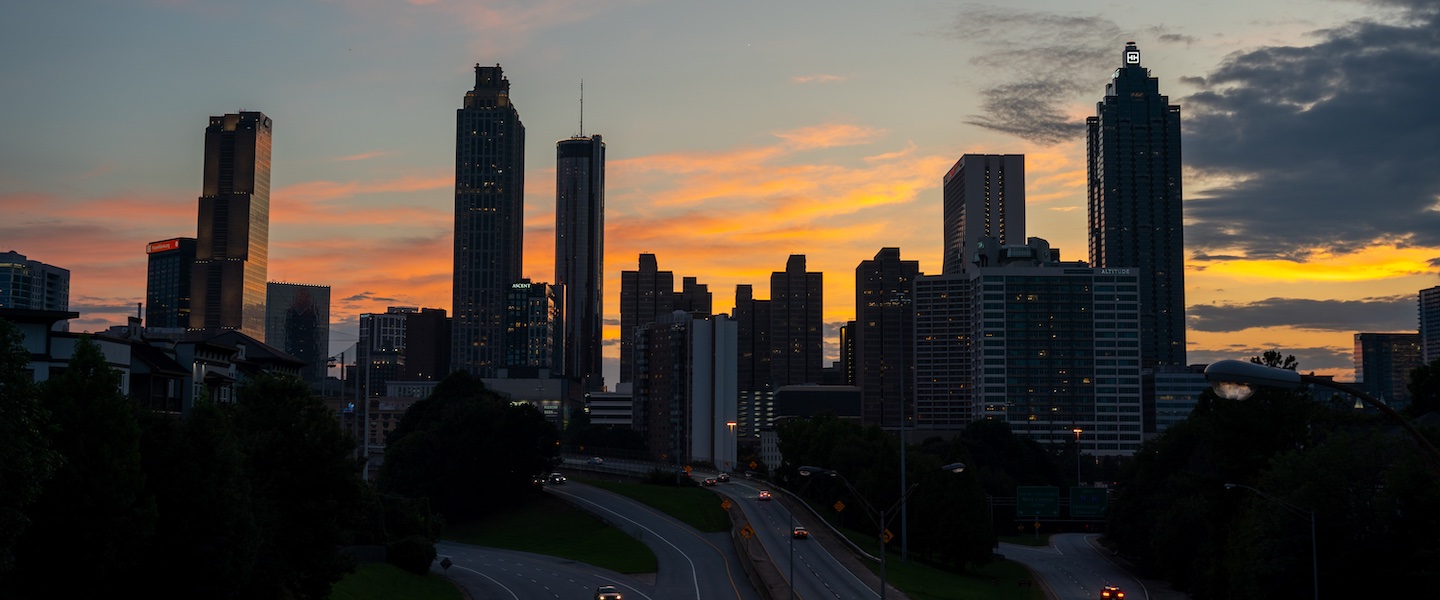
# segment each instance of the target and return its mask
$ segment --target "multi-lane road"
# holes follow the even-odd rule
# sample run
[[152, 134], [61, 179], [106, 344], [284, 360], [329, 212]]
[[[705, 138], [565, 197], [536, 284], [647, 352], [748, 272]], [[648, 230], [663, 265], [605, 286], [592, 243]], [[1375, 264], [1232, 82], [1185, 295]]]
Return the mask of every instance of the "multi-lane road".
[[[746, 555], [767, 556], [774, 566], [759, 569], [763, 595], [747, 574], [730, 533], [703, 533], [667, 515], [630, 498], [576, 482], [546, 487], [547, 492], [567, 500], [645, 543], [657, 557], [657, 573], [634, 576], [621, 574], [582, 563], [540, 555], [444, 542], [436, 546], [440, 556], [451, 559], [446, 575], [465, 589], [470, 598], [583, 600], [592, 598], [597, 585], [616, 584], [628, 599], [760, 600], [768, 596], [806, 600], [878, 598], [879, 579], [813, 515], [792, 515], [781, 497], [784, 492], [739, 477], [710, 488], [743, 513], [753, 535], [737, 541], [748, 545]], [[1128, 600], [1149, 600], [1147, 589], [1091, 543], [1094, 534], [1064, 534], [1053, 536], [1051, 546], [1041, 548], [1002, 543], [1000, 553], [1030, 568], [1049, 599], [1074, 600], [1099, 598], [1100, 587], [1108, 583], [1125, 588]], [[812, 531], [809, 539], [793, 539], [792, 528], [799, 523]], [[903, 593], [888, 587], [885, 597], [903, 599]], [[760, 489], [770, 489], [774, 500], [759, 500]]]

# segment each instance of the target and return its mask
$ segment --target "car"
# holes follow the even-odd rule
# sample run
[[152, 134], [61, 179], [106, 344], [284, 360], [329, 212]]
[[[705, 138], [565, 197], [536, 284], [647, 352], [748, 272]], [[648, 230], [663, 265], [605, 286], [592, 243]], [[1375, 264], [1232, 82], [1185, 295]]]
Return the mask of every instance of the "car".
[[792, 537], [796, 539], [808, 539], [808, 531], [805, 527], [801, 526], [796, 526], [792, 528]]
[[704, 486], [713, 486], [717, 485], [718, 481], [716, 478], [706, 478], [702, 482]]
[[1118, 587], [1106, 584], [1101, 591], [1101, 598], [1105, 600], [1122, 600], [1125, 596], [1125, 592]]
[[543, 485], [546, 481], [547, 477], [543, 475], [536, 475], [531, 477], [531, 481], [532, 485]]
[[555, 484], [562, 484], [567, 481], [566, 477], [562, 473], [556, 472], [549, 474], [548, 483]]
[[762, 501], [766, 501], [771, 500], [772, 496], [771, 492], [767, 490], [760, 490], [758, 499]]
[[596, 456], [595, 457], [591, 457], [588, 461], [589, 464], [594, 465], [600, 465], [604, 464], [604, 458]]
[[595, 600], [622, 600], [622, 594], [615, 585], [602, 585], [596, 589], [594, 597]]
[[722, 483], [729, 482], [730, 478], [729, 474], [723, 472], [718, 474], [717, 480]]

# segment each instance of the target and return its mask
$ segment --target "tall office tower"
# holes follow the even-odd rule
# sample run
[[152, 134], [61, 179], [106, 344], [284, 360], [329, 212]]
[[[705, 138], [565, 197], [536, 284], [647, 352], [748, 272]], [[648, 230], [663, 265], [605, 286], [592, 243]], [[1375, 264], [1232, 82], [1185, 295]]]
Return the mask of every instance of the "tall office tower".
[[1419, 326], [1418, 330], [1421, 340], [1421, 357], [1423, 365], [1428, 365], [1433, 362], [1440, 359], [1440, 286], [1419, 290]]
[[1408, 387], [1411, 371], [1423, 365], [1421, 360], [1420, 337], [1419, 333], [1355, 333], [1354, 338], [1354, 362], [1356, 379], [1358, 386], [1396, 410], [1406, 409], [1412, 401]]
[[915, 424], [918, 429], [960, 431], [975, 418], [971, 381], [973, 364], [973, 353], [971, 335], [971, 295], [969, 275], [962, 272], [920, 277], [915, 281], [914, 311], [915, 327]]
[[636, 335], [636, 372], [633, 394], [633, 427], [646, 439], [649, 450], [654, 459], [683, 464], [696, 461], [708, 462], [726, 471], [735, 468], [737, 438], [736, 371], [736, 324], [725, 316], [701, 316], [681, 311], [675, 311], [639, 328]]
[[[9, 308], [57, 311], [68, 311], [70, 271], [31, 259], [14, 251], [0, 252], [0, 308]], [[66, 328], [65, 323], [57, 323], [59, 327]]]
[[562, 326], [560, 288], [542, 283], [532, 283], [527, 279], [513, 285], [507, 300], [507, 354], [505, 364], [506, 369], [528, 368], [555, 370], [561, 340], [558, 333]]
[[216, 330], [238, 330], [252, 338], [263, 339], [265, 331], [265, 306], [267, 281], [272, 121], [261, 112], [241, 112], [210, 117], [205, 137], [204, 174], [198, 214], [196, 253], [191, 279], [191, 329]]
[[758, 439], [759, 431], [770, 423], [773, 416], [773, 389], [770, 384], [771, 345], [770, 340], [771, 314], [771, 301], [753, 298], [753, 286], [749, 284], [737, 284], [735, 303], [731, 317], [736, 324], [737, 338], [737, 357], [738, 433], [741, 440], [752, 442]]
[[1186, 335], [1184, 309], [1184, 250], [1182, 228], [1182, 188], [1180, 106], [1168, 104], [1168, 97], [1158, 93], [1158, 82], [1140, 63], [1140, 53], [1133, 42], [1126, 45], [1121, 64], [1106, 87], [1105, 99], [1097, 104], [1097, 116], [1087, 118], [1089, 253], [1091, 266], [1102, 268], [1137, 268], [1140, 275], [1142, 323], [1142, 366], [1185, 366]]
[[329, 355], [329, 328], [330, 288], [326, 286], [280, 283], [267, 284], [265, 343], [281, 350], [305, 362], [305, 366], [301, 368], [301, 377], [307, 381], [316, 382], [325, 381]]
[[658, 262], [654, 254], [639, 254], [638, 271], [622, 271], [620, 298], [621, 328], [619, 378], [621, 382], [631, 381], [633, 372], [634, 335], [642, 325], [654, 322], [658, 316], [670, 313], [674, 307], [674, 272], [658, 270]]
[[500, 68], [475, 66], [475, 87], [464, 95], [463, 107], [457, 110], [456, 133], [455, 202], [451, 368], [487, 378], [494, 377], [505, 360], [506, 302], [512, 284], [522, 279], [524, 184], [524, 128], [509, 95], [510, 85]]
[[403, 379], [407, 381], [424, 381], [441, 380], [451, 372], [450, 365], [451, 337], [452, 325], [445, 309], [437, 308], [422, 308], [417, 312], [407, 313], [405, 321], [406, 341], [405, 339], [406, 359], [402, 373]]
[[899, 248], [881, 248], [873, 260], [862, 261], [856, 268], [856, 309], [855, 347], [857, 386], [861, 388], [862, 402], [862, 422], [892, 429], [913, 427], [913, 357], [914, 347], [913, 296], [914, 282], [920, 275], [918, 261], [901, 261]]
[[857, 328], [856, 321], [848, 321], [839, 328], [839, 345], [840, 359], [837, 366], [841, 373], [841, 379], [840, 384], [853, 386], [858, 385], [858, 377], [856, 370], [855, 332]]
[[1049, 445], [1071, 444], [1080, 428], [1080, 450], [1093, 455], [1132, 455], [1142, 442], [1142, 377], [1140, 359], [1139, 269], [1092, 268], [1082, 262], [1061, 263], [1047, 258], [1053, 255], [1044, 240], [1032, 238], [1023, 246], [986, 243], [986, 267], [970, 269], [973, 392], [977, 418], [1005, 419], [1016, 434]]
[[195, 260], [196, 238], [174, 238], [147, 244], [146, 250], [148, 262], [145, 324], [146, 328], [188, 328], [191, 310], [192, 272]]
[[555, 283], [563, 292], [563, 356], [560, 367], [565, 376], [580, 383], [586, 391], [604, 390], [602, 355], [603, 329], [603, 293], [605, 146], [600, 134], [587, 137], [575, 137], [557, 142]]
[[369, 396], [382, 396], [386, 394], [386, 384], [393, 380], [400, 380], [405, 369], [408, 316], [418, 311], [413, 307], [388, 307], [385, 313], [364, 313], [359, 316], [359, 341], [356, 348], [358, 376], [362, 392]]
[[997, 238], [1000, 243], [1021, 243], [1025, 238], [1025, 196], [1024, 155], [965, 154], [956, 162], [943, 178], [943, 212], [944, 242], [943, 274], [954, 274], [967, 270], [973, 262], [970, 255], [980, 240], [989, 237]]
[[790, 255], [784, 272], [772, 272], [770, 283], [771, 299], [771, 384], [776, 390], [781, 386], [799, 384], [818, 384], [822, 381], [824, 332], [822, 315], [823, 301], [823, 273], [806, 271], [806, 255]]

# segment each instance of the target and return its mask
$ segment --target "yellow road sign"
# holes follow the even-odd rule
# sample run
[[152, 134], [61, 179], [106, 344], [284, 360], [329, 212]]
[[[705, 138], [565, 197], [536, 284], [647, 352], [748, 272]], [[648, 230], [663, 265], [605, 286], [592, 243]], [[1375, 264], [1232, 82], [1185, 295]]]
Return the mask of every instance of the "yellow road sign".
[[882, 539], [884, 543], [888, 544], [892, 540], [894, 536], [892, 532], [887, 529], [883, 532]]
[[843, 512], [846, 506], [843, 502], [837, 501], [832, 507], [838, 512]]
[[726, 499], [721, 502], [722, 509], [728, 511], [732, 506], [731, 502], [727, 499]]
[[748, 524], [740, 530], [740, 534], [746, 539], [750, 539], [754, 535], [754, 531], [752, 527]]

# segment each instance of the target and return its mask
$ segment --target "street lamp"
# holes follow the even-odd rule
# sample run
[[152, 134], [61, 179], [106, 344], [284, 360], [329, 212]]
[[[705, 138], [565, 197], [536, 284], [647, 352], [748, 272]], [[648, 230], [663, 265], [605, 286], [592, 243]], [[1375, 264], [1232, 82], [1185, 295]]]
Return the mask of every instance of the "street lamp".
[[1077, 488], [1080, 484], [1081, 480], [1081, 456], [1080, 439], [1083, 432], [1082, 428], [1077, 427], [1072, 430], [1075, 435], [1076, 445], [1076, 460], [1077, 464], [1076, 468], [1077, 474]]
[[1203, 372], [1218, 396], [1233, 400], [1243, 400], [1249, 398], [1258, 386], [1292, 389], [1308, 384], [1328, 387], [1354, 396], [1399, 423], [1421, 450], [1430, 467], [1440, 475], [1440, 451], [1404, 417], [1384, 403], [1357, 388], [1323, 377], [1301, 374], [1295, 371], [1239, 360], [1228, 359], [1218, 361], [1207, 366]]
[[[873, 514], [876, 519], [880, 544], [879, 552], [880, 556], [880, 584], [879, 596], [881, 600], [885, 599], [886, 583], [886, 553], [885, 548], [886, 516], [902, 504], [919, 484], [919, 482], [913, 483], [903, 491], [900, 498], [885, 510], [876, 510], [851, 484], [845, 477], [835, 470], [821, 467], [809, 466], [800, 466], [799, 471], [800, 476], [825, 475], [838, 478], [862, 504], [868, 510], [867, 514]], [[963, 472], [967, 466], [961, 462], [956, 462], [942, 466], [941, 470], [957, 474]], [[791, 584], [793, 593], [793, 577]]]
[[1295, 505], [1270, 495], [1256, 488], [1240, 484], [1224, 483], [1225, 489], [1243, 488], [1251, 491], [1282, 506], [1293, 513], [1303, 517], [1307, 515], [1310, 521], [1312, 544], [1312, 583], [1315, 600], [1319, 600], [1318, 575], [1318, 555], [1316, 538], [1315, 515], [1314, 510], [1305, 510]]

